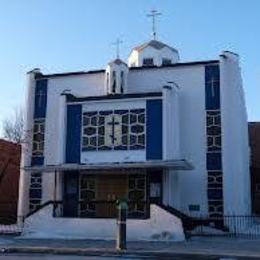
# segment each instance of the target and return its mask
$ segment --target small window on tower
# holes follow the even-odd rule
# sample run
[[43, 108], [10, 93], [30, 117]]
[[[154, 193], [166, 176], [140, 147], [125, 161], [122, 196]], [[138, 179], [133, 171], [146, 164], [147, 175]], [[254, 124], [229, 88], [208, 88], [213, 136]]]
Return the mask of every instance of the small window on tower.
[[121, 88], [121, 93], [125, 92], [124, 91], [124, 73], [125, 72], [121, 71], [121, 85], [120, 90]]
[[107, 71], [106, 76], [107, 81], [106, 84], [107, 91], [109, 94], [109, 74]]
[[154, 64], [153, 58], [144, 58], [143, 61], [143, 66], [153, 66]]
[[112, 93], [115, 94], [116, 92], [116, 73], [114, 70], [112, 75], [113, 77]]
[[163, 66], [167, 65], [171, 65], [172, 64], [171, 59], [165, 58], [162, 59], [162, 64]]

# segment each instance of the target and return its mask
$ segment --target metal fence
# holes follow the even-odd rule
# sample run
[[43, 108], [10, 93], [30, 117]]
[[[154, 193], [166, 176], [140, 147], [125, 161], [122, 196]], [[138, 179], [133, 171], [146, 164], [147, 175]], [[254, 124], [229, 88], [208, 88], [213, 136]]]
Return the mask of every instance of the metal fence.
[[260, 216], [234, 216], [228, 215], [230, 216], [214, 217], [200, 217], [193, 220], [196, 221], [197, 225], [193, 230], [189, 231], [189, 235], [194, 236], [224, 236], [235, 237], [256, 238], [260, 238]]

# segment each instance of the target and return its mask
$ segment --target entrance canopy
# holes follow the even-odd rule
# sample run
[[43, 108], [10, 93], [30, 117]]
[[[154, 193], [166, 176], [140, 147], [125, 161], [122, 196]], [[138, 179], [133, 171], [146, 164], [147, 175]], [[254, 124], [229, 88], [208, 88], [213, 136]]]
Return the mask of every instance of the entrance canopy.
[[135, 168], [142, 169], [162, 169], [185, 170], [191, 170], [194, 168], [191, 163], [190, 163], [185, 160], [150, 160], [152, 161], [136, 162], [130, 162], [110, 163], [106, 163], [84, 164], [70, 164], [50, 165], [34, 166], [24, 167], [23, 170], [33, 172], [40, 172], [38, 171], [46, 172], [62, 171], [97, 170], [102, 170], [125, 169], [131, 169]]

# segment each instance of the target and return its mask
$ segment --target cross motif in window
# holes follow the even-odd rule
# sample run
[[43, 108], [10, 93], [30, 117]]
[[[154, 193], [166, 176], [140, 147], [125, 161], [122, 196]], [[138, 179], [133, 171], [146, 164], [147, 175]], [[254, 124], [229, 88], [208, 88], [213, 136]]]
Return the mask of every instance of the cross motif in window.
[[115, 136], [115, 129], [116, 125], [118, 125], [121, 123], [116, 121], [114, 116], [112, 116], [112, 121], [107, 123], [109, 126], [110, 124], [112, 128], [112, 132], [110, 136], [112, 141], [112, 144], [114, 144], [117, 139]]
[[45, 97], [45, 95], [44, 91], [40, 90], [39, 89], [39, 93], [37, 93], [38, 99], [38, 105], [37, 103], [38, 107], [42, 107]]
[[216, 91], [216, 87], [218, 87], [217, 83], [219, 82], [219, 81], [213, 78], [211, 78], [211, 80], [209, 82], [211, 89], [211, 93], [212, 97], [215, 97]]

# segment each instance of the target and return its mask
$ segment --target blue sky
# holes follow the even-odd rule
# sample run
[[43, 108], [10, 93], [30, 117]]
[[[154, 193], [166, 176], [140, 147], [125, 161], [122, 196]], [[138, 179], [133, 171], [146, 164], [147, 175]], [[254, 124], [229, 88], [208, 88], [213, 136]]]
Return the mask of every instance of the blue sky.
[[145, 16], [153, 7], [163, 13], [158, 22], [158, 30], [159, 40], [166, 42], [179, 50], [182, 61], [216, 59], [222, 50], [230, 50], [240, 54], [249, 120], [260, 120], [260, 1], [256, 0], [153, 0], [43, 0], [0, 0], [0, 121], [11, 114], [14, 108], [22, 104], [24, 99], [25, 85], [25, 73], [35, 67], [40, 67], [44, 73], [48, 73], [72, 71], [104, 68], [107, 62], [115, 56], [115, 48], [111, 43], [119, 36], [124, 42], [121, 48], [121, 57], [126, 59], [131, 48], [150, 39], [151, 21]]

